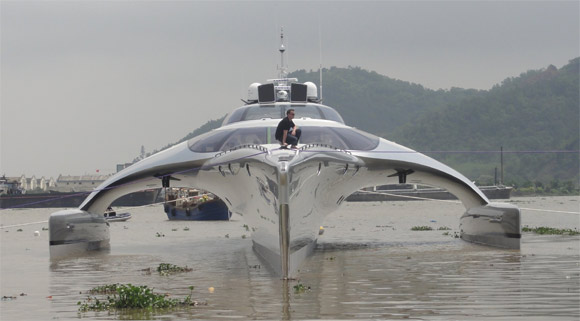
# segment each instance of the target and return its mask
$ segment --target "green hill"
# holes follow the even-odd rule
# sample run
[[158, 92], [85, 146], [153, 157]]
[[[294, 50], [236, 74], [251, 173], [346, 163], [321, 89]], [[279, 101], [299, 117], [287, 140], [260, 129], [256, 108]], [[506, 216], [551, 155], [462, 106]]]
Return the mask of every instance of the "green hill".
[[[493, 183], [494, 169], [500, 167], [500, 147], [504, 149], [504, 183], [518, 185], [534, 183], [558, 185], [561, 180], [578, 187], [579, 177], [580, 112], [579, 93], [579, 58], [575, 58], [567, 65], [559, 69], [551, 65], [545, 69], [528, 71], [517, 77], [509, 78], [488, 91], [456, 88], [434, 91], [417, 84], [394, 79], [356, 67], [323, 69], [323, 103], [333, 107], [339, 111], [347, 124], [375, 134], [425, 153], [451, 166], [481, 184]], [[288, 76], [298, 78], [300, 82], [311, 81], [319, 85], [319, 71], [298, 70]], [[185, 137], [181, 141], [218, 127], [222, 119], [211, 121]]]
[[515, 78], [509, 78], [479, 97], [468, 98], [458, 102], [449, 104], [445, 109], [427, 111], [415, 120], [398, 129], [393, 135], [393, 139], [420, 151], [456, 151], [429, 155], [452, 166], [472, 179], [476, 179], [483, 175], [493, 175], [495, 166], [499, 167], [500, 154], [489, 151], [498, 151], [503, 145], [504, 153], [505, 183], [520, 183], [526, 181], [538, 181], [546, 183], [556, 180], [579, 182], [579, 159], [578, 155], [580, 130], [579, 75], [579, 57], [559, 70], [554, 65], [541, 70], [528, 71]]
[[[394, 79], [356, 67], [340, 68], [332, 67], [328, 69], [323, 69], [323, 103], [333, 107], [341, 114], [347, 124], [381, 136], [389, 136], [402, 126], [412, 121], [427, 110], [443, 110], [447, 105], [456, 103], [467, 98], [481, 96], [484, 92], [471, 89], [452, 88], [448, 91], [440, 90], [436, 91], [425, 88], [421, 85]], [[318, 71], [307, 72], [303, 70], [290, 73], [289, 77], [296, 77], [302, 82], [309, 81], [319, 84], [319, 75]]]

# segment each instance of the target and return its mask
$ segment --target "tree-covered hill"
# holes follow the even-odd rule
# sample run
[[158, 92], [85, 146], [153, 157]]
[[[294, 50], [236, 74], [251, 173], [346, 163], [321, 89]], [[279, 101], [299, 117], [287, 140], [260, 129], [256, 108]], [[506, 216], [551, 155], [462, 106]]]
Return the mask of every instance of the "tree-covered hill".
[[[579, 169], [580, 104], [579, 99], [579, 58], [575, 58], [567, 65], [559, 69], [551, 65], [544, 69], [527, 71], [518, 77], [508, 78], [488, 91], [454, 88], [447, 90], [430, 90], [420, 85], [394, 79], [356, 67], [323, 69], [323, 103], [338, 109], [347, 124], [402, 144], [440, 160], [482, 184], [493, 183], [494, 168], [500, 168], [500, 147], [504, 149], [504, 182], [508, 184], [522, 184], [526, 182], [536, 182], [570, 181], [578, 187]], [[311, 81], [319, 85], [319, 71], [298, 70], [288, 76], [298, 78], [300, 82]], [[180, 142], [218, 127], [222, 119], [210, 121], [179, 141]]]
[[[332, 67], [328, 69], [323, 69], [323, 103], [333, 107], [338, 110], [347, 124], [382, 136], [388, 136], [407, 123], [412, 121], [427, 110], [443, 110], [446, 106], [467, 98], [480, 96], [485, 92], [469, 89], [453, 88], [447, 91], [441, 90], [436, 91], [427, 89], [420, 85], [394, 79], [356, 67], [340, 68]], [[303, 70], [290, 73], [289, 77], [296, 77], [301, 82], [310, 81], [319, 84], [319, 75], [318, 71], [307, 72]]]
[[437, 153], [432, 156], [456, 168], [461, 172], [474, 179], [486, 174], [493, 175], [495, 166], [499, 167], [500, 153], [487, 153], [491, 151], [499, 151], [503, 145], [504, 154], [505, 182], [539, 181], [547, 183], [553, 180], [573, 180], [577, 185], [579, 177], [579, 159], [578, 155], [580, 130], [579, 75], [579, 57], [558, 70], [554, 65], [541, 70], [528, 71], [515, 78], [509, 78], [479, 97], [467, 98], [451, 104], [441, 110], [432, 110], [424, 113], [395, 132], [392, 137], [396, 141], [420, 151], [458, 151], [475, 153]]

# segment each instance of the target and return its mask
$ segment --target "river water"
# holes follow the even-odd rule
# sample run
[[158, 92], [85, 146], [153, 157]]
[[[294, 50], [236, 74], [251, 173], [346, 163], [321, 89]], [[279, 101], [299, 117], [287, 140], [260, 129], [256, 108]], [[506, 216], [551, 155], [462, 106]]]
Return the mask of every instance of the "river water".
[[[111, 252], [54, 261], [49, 259], [47, 223], [16, 225], [46, 221], [53, 209], [3, 210], [0, 214], [1, 233], [0, 296], [4, 297], [0, 303], [0, 320], [55, 320], [86, 319], [97, 320], [142, 319], [165, 320], [197, 319], [286, 320], [325, 319], [497, 320], [580, 320], [580, 236], [523, 234], [521, 250], [504, 250], [471, 244], [454, 237], [464, 208], [459, 204], [446, 202], [410, 201], [349, 203], [326, 219], [324, 232], [314, 253], [302, 267], [297, 280], [284, 281], [272, 276], [251, 250], [251, 240], [242, 217], [235, 215], [230, 222], [200, 222], [168, 221], [160, 205], [129, 210], [133, 216], [130, 221], [111, 223]], [[190, 293], [189, 287], [194, 286], [193, 297], [200, 305], [166, 311], [78, 312], [77, 302], [85, 300], [91, 288], [114, 283], [144, 285], [175, 298], [183, 298]], [[533, 210], [579, 212], [580, 196], [515, 198], [506, 201], [522, 207], [522, 225], [580, 229], [580, 215]], [[154, 271], [161, 262], [190, 267], [194, 271], [164, 276]], [[412, 226], [431, 226], [432, 231], [411, 231]], [[308, 290], [295, 291], [299, 284]], [[150, 268], [154, 273], [142, 271]]]

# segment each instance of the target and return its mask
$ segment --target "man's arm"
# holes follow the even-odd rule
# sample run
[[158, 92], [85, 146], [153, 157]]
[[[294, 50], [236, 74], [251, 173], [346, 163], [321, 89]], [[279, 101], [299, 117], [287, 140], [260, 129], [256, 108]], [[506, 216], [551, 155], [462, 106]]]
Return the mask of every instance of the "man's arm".
[[288, 135], [288, 130], [283, 130], [282, 145], [284, 146], [289, 145], [286, 143], [287, 133]]

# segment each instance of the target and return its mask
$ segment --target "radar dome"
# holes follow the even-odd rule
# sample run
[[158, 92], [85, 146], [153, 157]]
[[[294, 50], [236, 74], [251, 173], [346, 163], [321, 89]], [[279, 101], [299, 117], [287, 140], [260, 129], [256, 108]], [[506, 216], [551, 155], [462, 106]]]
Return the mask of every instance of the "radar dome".
[[258, 101], [259, 97], [258, 92], [258, 86], [262, 85], [259, 83], [253, 83], [249, 86], [248, 91], [248, 100], [251, 101]]
[[307, 99], [310, 100], [314, 100], [318, 99], [317, 88], [315, 84], [311, 82], [306, 82], [304, 83], [307, 87]]

